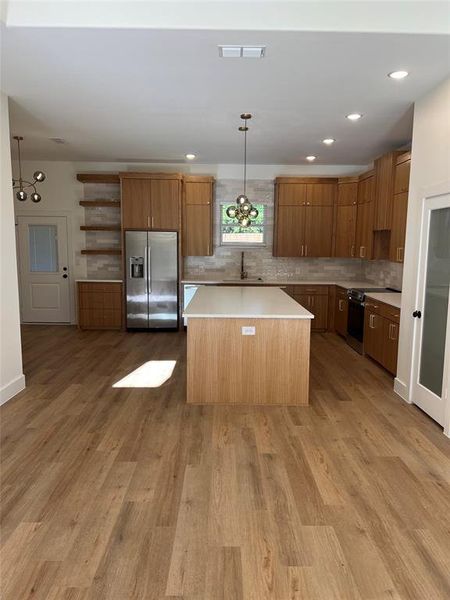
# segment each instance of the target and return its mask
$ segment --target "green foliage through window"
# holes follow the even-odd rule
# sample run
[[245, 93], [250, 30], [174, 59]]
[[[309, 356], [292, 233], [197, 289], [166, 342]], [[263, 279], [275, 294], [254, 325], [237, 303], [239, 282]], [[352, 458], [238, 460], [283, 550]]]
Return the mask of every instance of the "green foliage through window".
[[237, 221], [228, 217], [226, 210], [229, 204], [221, 204], [221, 243], [226, 244], [243, 244], [256, 245], [264, 243], [265, 209], [265, 205], [262, 204], [252, 203], [259, 213], [257, 218], [253, 220], [251, 226], [244, 228], [239, 226]]

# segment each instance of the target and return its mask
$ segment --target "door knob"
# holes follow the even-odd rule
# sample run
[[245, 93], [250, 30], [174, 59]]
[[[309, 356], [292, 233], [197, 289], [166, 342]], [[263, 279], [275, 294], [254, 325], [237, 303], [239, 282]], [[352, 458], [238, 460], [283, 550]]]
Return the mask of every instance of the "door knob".
[[412, 314], [412, 315], [414, 318], [418, 318], [420, 319], [422, 315], [420, 310], [415, 310]]
[[63, 274], [63, 278], [67, 278], [69, 276], [66, 274], [67, 273]]

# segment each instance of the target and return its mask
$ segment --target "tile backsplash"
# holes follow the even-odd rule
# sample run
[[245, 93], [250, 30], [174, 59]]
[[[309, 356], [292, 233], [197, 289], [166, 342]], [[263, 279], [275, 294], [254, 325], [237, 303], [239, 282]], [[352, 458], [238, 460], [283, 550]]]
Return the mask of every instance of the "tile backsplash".
[[214, 255], [210, 257], [185, 257], [185, 278], [200, 276], [221, 276], [232, 279], [240, 274], [240, 252], [245, 249], [245, 268], [250, 277], [261, 277], [268, 280], [303, 279], [344, 279], [355, 280], [367, 279], [381, 286], [401, 287], [402, 265], [385, 261], [365, 261], [358, 259], [324, 258], [278, 258], [272, 256], [274, 208], [274, 185], [272, 180], [247, 180], [247, 194], [251, 202], [262, 203], [266, 206], [266, 246], [259, 248], [238, 248], [220, 245], [220, 204], [231, 204], [242, 190], [242, 182], [238, 180], [223, 179], [216, 182], [216, 193], [214, 217]]

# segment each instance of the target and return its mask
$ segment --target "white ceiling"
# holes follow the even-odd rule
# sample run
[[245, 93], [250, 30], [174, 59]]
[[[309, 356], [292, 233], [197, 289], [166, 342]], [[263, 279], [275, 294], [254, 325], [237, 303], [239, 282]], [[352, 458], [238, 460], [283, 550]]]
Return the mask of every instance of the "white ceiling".
[[[403, 145], [411, 139], [412, 103], [450, 74], [450, 37], [443, 35], [326, 32], [237, 31], [8, 27], [2, 31], [2, 88], [10, 97], [11, 133], [25, 136], [23, 158], [136, 162], [182, 162], [185, 152], [195, 152], [202, 163], [236, 163], [242, 159], [242, 138], [237, 129], [241, 111], [253, 112], [249, 135], [249, 162], [257, 164], [300, 164], [308, 154], [315, 154], [321, 164], [366, 164], [385, 150]], [[254, 44], [267, 45], [266, 58], [259, 60], [218, 58], [218, 44]], [[396, 69], [407, 69], [411, 75], [401, 82], [388, 79], [387, 73]], [[353, 111], [363, 112], [364, 118], [356, 123], [349, 122], [344, 116]], [[329, 148], [320, 143], [326, 137], [336, 138], [336, 143]], [[65, 138], [65, 146], [48, 141], [52, 137]]]

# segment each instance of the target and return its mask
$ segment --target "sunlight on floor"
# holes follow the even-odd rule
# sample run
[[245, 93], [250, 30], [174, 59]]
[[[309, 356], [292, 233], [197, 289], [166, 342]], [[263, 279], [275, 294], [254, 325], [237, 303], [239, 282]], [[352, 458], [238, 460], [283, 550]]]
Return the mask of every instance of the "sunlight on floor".
[[117, 382], [113, 384], [112, 388], [154, 388], [159, 387], [165, 383], [171, 377], [176, 364], [176, 360], [153, 360], [145, 363], [133, 371]]

